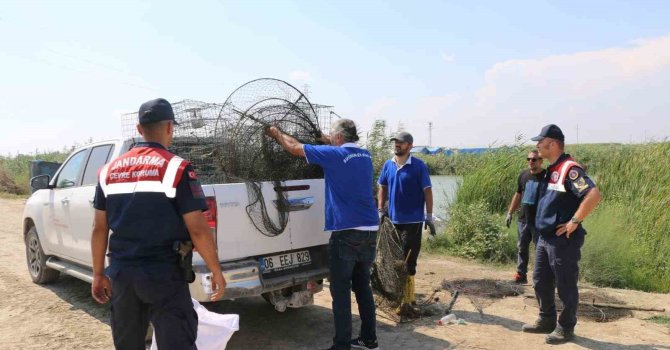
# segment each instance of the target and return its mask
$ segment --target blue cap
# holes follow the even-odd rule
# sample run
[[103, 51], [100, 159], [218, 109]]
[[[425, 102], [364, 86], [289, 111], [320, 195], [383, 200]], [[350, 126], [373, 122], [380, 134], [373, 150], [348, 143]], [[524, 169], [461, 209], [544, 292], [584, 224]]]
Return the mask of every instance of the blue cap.
[[561, 141], [564, 141], [564, 136], [560, 128], [554, 124], [550, 124], [543, 127], [539, 135], [530, 139], [533, 141], [540, 141], [546, 137], [554, 139]]
[[162, 121], [169, 120], [173, 121], [175, 125], [179, 125], [175, 120], [174, 113], [171, 104], [166, 100], [162, 98], [158, 98], [146, 102], [141, 105], [138, 114], [140, 124], [148, 124]]

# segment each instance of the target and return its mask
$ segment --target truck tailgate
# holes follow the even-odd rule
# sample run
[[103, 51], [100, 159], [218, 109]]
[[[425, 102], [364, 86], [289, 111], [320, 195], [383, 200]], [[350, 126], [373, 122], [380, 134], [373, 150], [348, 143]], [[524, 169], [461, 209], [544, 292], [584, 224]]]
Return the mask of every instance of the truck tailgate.
[[[323, 231], [324, 225], [324, 179], [314, 179], [312, 180], [295, 180], [282, 182], [281, 185], [287, 190], [285, 194], [287, 199], [292, 206], [289, 216], [287, 227], [281, 234], [271, 237], [260, 232], [255, 226], [246, 211], [250, 201], [246, 184], [239, 183], [203, 186], [207, 196], [211, 196], [212, 189], [217, 201], [217, 244], [219, 259], [224, 262], [244, 258], [262, 256], [274, 253], [281, 252], [327, 244], [329, 239], [329, 234]], [[278, 212], [275, 202], [277, 198], [273, 182], [262, 182], [261, 189], [266, 209], [270, 218], [277, 224], [278, 220]], [[255, 224], [263, 228], [261, 221]]]

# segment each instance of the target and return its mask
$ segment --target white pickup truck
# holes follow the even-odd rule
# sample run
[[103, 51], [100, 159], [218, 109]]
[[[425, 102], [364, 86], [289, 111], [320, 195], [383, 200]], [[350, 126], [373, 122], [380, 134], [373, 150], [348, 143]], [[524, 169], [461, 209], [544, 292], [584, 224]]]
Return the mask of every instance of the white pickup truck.
[[[249, 202], [246, 183], [214, 184], [202, 184], [209, 209], [205, 214], [216, 242], [219, 260], [227, 283], [224, 299], [261, 295], [280, 312], [287, 307], [300, 307], [313, 303], [313, 294], [323, 290], [323, 279], [328, 276], [328, 257], [327, 244], [330, 236], [324, 231], [324, 179], [282, 181], [282, 190], [289, 204], [289, 221], [283, 233], [272, 237], [260, 233], [254, 226], [245, 209]], [[33, 282], [41, 284], [53, 282], [61, 272], [92, 283], [92, 258], [90, 250], [90, 239], [94, 212], [93, 201], [99, 168], [117, 156], [127, 151], [139, 139], [131, 138], [94, 143], [75, 150], [53, 176], [42, 175], [31, 178], [31, 186], [36, 190], [26, 203], [23, 218], [23, 230], [28, 268]], [[209, 272], [202, 258], [195, 252], [192, 264], [197, 278], [189, 285], [192, 298], [205, 303], [212, 293]], [[277, 198], [275, 185], [270, 182], [263, 182], [261, 188], [269, 217], [277, 217], [277, 210], [272, 198]]]

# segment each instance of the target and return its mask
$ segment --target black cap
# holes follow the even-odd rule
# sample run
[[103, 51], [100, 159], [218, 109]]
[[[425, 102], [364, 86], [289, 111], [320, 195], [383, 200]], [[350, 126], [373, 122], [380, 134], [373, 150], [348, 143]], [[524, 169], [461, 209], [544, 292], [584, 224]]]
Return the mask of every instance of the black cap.
[[564, 141], [564, 136], [560, 128], [554, 124], [550, 124], [543, 127], [539, 135], [530, 139], [533, 141], [540, 141], [546, 137], [554, 139], [561, 141]]
[[161, 121], [170, 120], [174, 121], [175, 126], [179, 124], [175, 120], [174, 113], [171, 104], [166, 100], [162, 98], [158, 98], [146, 102], [141, 105], [138, 114], [140, 124], [148, 124]]
[[390, 140], [392, 141], [396, 141], [405, 142], [411, 144], [413, 144], [413, 138], [411, 134], [407, 132], [403, 131], [401, 131], [392, 136]]

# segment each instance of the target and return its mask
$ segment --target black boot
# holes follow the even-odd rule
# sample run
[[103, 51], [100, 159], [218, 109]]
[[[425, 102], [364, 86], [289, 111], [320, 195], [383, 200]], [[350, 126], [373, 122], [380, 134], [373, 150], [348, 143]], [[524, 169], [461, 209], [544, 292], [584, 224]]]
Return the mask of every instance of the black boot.
[[522, 332], [535, 333], [551, 333], [556, 327], [556, 322], [554, 319], [544, 318], [539, 317], [533, 324], [524, 324], [522, 327]]
[[573, 340], [575, 336], [574, 334], [574, 330], [568, 330], [564, 329], [558, 324], [555, 329], [549, 334], [545, 338], [545, 342], [548, 344], [561, 344]]

